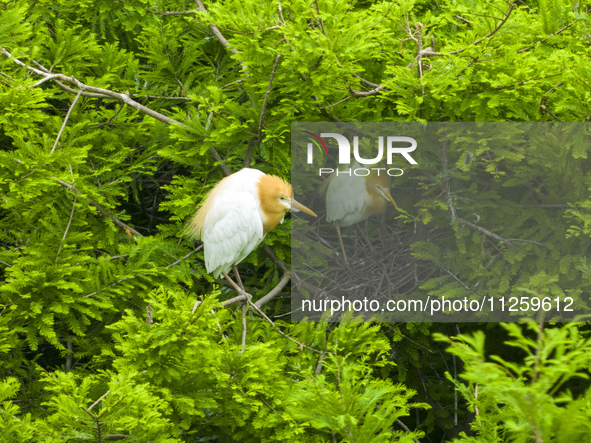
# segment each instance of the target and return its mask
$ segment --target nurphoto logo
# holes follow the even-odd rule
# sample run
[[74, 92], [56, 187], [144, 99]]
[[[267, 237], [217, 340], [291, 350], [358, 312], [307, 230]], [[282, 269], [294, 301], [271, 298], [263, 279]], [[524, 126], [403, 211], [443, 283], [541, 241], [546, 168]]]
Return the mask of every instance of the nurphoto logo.
[[[379, 136], [378, 139], [377, 155], [373, 158], [363, 158], [359, 151], [359, 136], [353, 136], [353, 149], [351, 150], [351, 143], [348, 138], [341, 134], [332, 132], [326, 133], [320, 133], [320, 136], [310, 132], [305, 131], [309, 136], [307, 146], [307, 164], [313, 164], [314, 148], [315, 144], [322, 153], [323, 148], [326, 154], [329, 155], [327, 146], [324, 142], [323, 138], [330, 137], [336, 140], [338, 147], [338, 163], [351, 165], [351, 151], [353, 151], [354, 160], [357, 165], [375, 165], [379, 163], [383, 160], [385, 155], [387, 164], [391, 166], [395, 154], [401, 155], [412, 165], [418, 164], [410, 155], [417, 147], [417, 142], [414, 138], [403, 136]], [[403, 170], [399, 168], [377, 168], [373, 167], [369, 168], [359, 167], [361, 168], [350, 168], [343, 171], [336, 170], [337, 175], [342, 174], [361, 176], [367, 176], [375, 170], [379, 176], [382, 171], [391, 176], [402, 176]], [[319, 168], [319, 175], [327, 174], [329, 175], [336, 171], [332, 168]]]

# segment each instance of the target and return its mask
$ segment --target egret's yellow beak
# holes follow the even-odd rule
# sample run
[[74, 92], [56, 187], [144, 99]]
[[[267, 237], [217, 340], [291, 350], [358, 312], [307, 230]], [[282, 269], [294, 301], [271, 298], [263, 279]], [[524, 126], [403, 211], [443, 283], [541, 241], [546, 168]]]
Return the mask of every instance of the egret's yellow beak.
[[306, 213], [315, 217], [317, 217], [317, 216], [313, 211], [302, 204], [298, 202], [294, 199], [292, 197], [291, 202], [291, 209], [297, 211], [301, 211]]
[[383, 189], [381, 190], [384, 196], [397, 208], [397, 205], [394, 200], [391, 194], [389, 189]]

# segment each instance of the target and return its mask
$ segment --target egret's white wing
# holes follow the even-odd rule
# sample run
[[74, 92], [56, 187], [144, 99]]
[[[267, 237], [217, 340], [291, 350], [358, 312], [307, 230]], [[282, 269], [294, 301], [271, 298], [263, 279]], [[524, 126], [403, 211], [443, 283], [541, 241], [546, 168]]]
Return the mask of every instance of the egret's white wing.
[[[359, 177], [352, 174], [351, 176], [343, 174], [344, 171], [339, 171], [339, 175], [335, 175], [331, 180], [326, 191], [326, 202], [327, 214], [326, 218], [327, 222], [341, 221], [342, 226], [347, 226], [357, 222], [364, 218], [362, 213], [366, 192], [365, 177]], [[355, 220], [361, 216], [360, 220], [350, 222], [350, 220]]]
[[205, 246], [205, 263], [207, 271], [212, 273], [216, 278], [223, 272], [228, 272], [233, 264], [241, 261], [263, 240], [263, 226], [256, 199], [250, 192], [240, 191], [232, 191], [223, 194], [223, 199], [216, 199], [213, 203], [206, 216], [202, 240]]

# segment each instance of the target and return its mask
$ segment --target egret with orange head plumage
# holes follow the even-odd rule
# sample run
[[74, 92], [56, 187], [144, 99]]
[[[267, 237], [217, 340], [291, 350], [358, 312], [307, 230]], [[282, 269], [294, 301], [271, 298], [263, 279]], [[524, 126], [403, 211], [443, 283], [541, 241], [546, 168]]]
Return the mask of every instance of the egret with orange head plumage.
[[345, 263], [347, 258], [339, 227], [345, 227], [353, 225], [365, 220], [370, 216], [382, 214], [390, 203], [396, 207], [396, 204], [389, 190], [391, 178], [386, 172], [373, 168], [367, 176], [358, 176], [353, 172], [358, 169], [363, 169], [358, 163], [354, 163], [350, 168], [339, 171], [335, 170], [323, 184], [320, 190], [325, 193], [327, 211], [326, 216], [327, 222], [334, 222]]
[[206, 271], [217, 278], [222, 274], [229, 279], [227, 274], [232, 267], [243, 260], [260, 244], [267, 233], [284, 220], [285, 214], [290, 211], [302, 211], [316, 217], [314, 212], [294, 199], [291, 185], [280, 177], [266, 174], [256, 169], [246, 168], [224, 178], [211, 190], [202, 206], [191, 221], [188, 230], [189, 237], [203, 240]]

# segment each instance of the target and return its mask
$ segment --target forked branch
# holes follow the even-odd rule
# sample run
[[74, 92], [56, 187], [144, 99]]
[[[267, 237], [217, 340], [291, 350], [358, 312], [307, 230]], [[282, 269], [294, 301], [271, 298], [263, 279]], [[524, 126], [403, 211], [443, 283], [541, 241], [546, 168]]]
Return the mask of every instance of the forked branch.
[[[72, 76], [71, 77], [61, 74], [51, 73], [39, 64], [36, 64], [40, 69], [35, 68], [26, 64], [14, 57], [5, 48], [0, 48], [0, 53], [11, 59], [15, 63], [33, 73], [49, 80], [53, 80], [64, 90], [84, 96], [95, 98], [110, 98], [122, 102], [138, 111], [164, 123], [171, 125], [175, 124], [180, 126], [189, 132], [191, 130], [188, 126], [147, 107], [132, 99], [128, 93], [120, 93], [106, 89], [87, 85], [81, 82]], [[222, 159], [218, 152], [210, 145], [209, 152], [216, 161], [223, 174], [227, 176], [231, 173], [228, 167], [224, 164]], [[66, 83], [77, 87], [79, 91], [67, 86]]]

